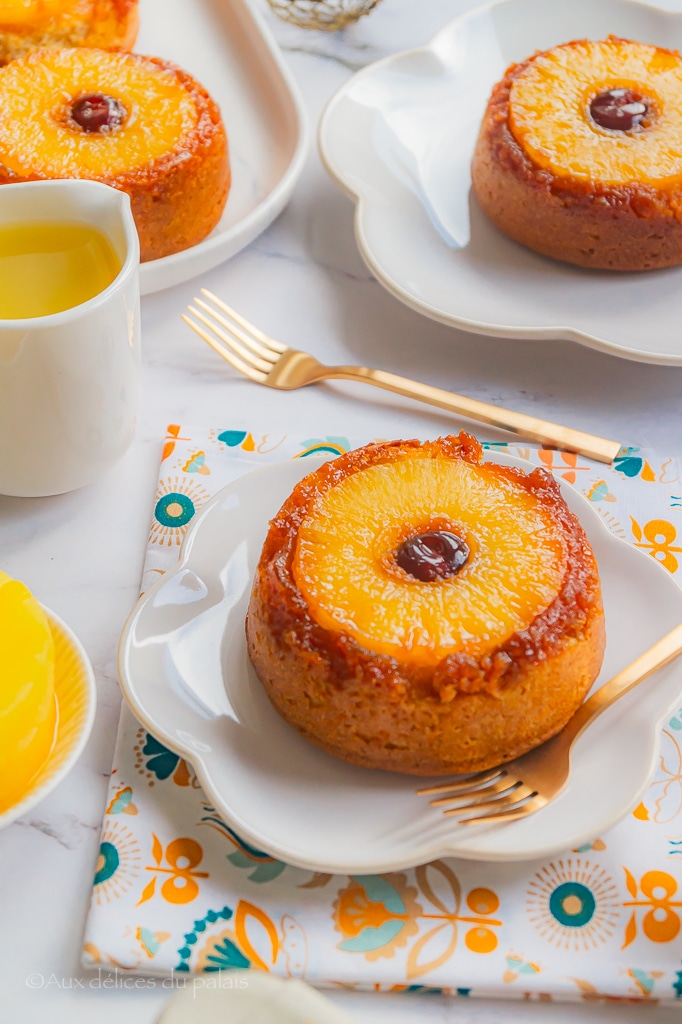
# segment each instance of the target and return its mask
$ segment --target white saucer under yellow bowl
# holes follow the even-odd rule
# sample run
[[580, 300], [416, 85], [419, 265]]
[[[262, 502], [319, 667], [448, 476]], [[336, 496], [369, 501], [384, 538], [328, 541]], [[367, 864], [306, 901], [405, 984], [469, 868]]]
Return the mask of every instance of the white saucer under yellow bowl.
[[54, 683], [57, 708], [57, 720], [55, 740], [47, 760], [33, 779], [22, 798], [0, 814], [0, 828], [5, 827], [30, 810], [54, 788], [70, 770], [82, 752], [93, 725], [96, 702], [96, 687], [93, 669], [81, 644], [66, 624], [49, 609], [44, 608], [53, 637], [55, 654], [55, 674]]

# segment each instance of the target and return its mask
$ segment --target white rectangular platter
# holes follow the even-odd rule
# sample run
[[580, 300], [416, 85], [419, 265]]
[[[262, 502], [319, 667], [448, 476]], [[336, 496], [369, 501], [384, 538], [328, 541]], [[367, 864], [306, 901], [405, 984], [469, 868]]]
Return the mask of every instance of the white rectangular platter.
[[220, 106], [228, 137], [233, 180], [225, 211], [219, 224], [205, 240], [188, 250], [141, 265], [141, 291], [146, 294], [173, 286], [205, 272], [239, 252], [272, 222], [285, 206], [302, 170], [309, 140], [300, 94], [267, 27], [247, 0], [140, 0], [140, 32], [134, 50], [145, 55], [162, 57], [178, 64], [201, 82]]

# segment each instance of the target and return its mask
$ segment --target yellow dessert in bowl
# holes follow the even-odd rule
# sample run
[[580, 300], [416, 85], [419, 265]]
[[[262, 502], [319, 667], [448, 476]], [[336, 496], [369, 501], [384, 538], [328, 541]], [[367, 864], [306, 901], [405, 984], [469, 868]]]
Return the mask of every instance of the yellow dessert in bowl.
[[77, 640], [61, 620], [42, 607], [24, 584], [0, 571], [0, 827], [9, 823], [40, 800], [66, 773], [80, 753], [89, 733], [94, 715], [95, 698], [94, 677], [88, 659]]
[[24, 584], [0, 572], [0, 720], [0, 811], [7, 809], [25, 792], [31, 781], [46, 762], [54, 742], [57, 716], [54, 687], [54, 642], [46, 614]]

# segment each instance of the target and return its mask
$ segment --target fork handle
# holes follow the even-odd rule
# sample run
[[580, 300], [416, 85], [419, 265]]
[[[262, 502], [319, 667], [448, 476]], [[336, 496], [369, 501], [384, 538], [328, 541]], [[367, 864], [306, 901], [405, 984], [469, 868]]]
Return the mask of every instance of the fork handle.
[[582, 454], [599, 462], [612, 463], [620, 449], [621, 443], [592, 435], [537, 418], [473, 399], [381, 370], [364, 367], [341, 366], [327, 369], [324, 376], [365, 382], [407, 397], [413, 398], [474, 420], [486, 423], [561, 449]]
[[680, 624], [605, 684], [580, 706], [560, 735], [572, 744], [593, 721], [608, 707], [657, 670], [672, 661], [682, 653], [682, 624]]

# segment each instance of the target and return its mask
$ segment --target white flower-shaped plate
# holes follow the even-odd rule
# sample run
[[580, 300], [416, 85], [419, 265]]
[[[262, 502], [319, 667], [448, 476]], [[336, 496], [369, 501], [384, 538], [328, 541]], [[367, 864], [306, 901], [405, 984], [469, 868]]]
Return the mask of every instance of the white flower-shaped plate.
[[357, 202], [356, 237], [367, 266], [386, 288], [416, 311], [462, 329], [501, 338], [570, 339], [612, 354], [651, 363], [682, 365], [682, 267], [637, 274], [585, 270], [545, 258], [511, 241], [490, 223], [470, 195], [470, 163], [488, 96], [508, 65], [541, 50], [575, 38], [604, 38], [609, 34], [682, 49], [682, 13], [671, 13], [630, 0], [507, 0], [463, 14], [440, 31], [428, 46], [386, 58], [355, 75], [330, 101], [319, 128], [319, 146], [326, 168]]
[[[485, 860], [523, 860], [549, 856], [595, 839], [637, 804], [656, 766], [660, 726], [678, 706], [682, 693], [682, 665], [673, 662], [611, 708], [579, 739], [569, 786], [555, 802], [529, 818], [502, 826], [461, 826], [414, 793], [423, 779], [357, 768], [326, 754], [304, 739], [275, 713], [247, 658], [244, 625], [252, 581], [269, 522], [299, 480], [325, 460], [312, 456], [262, 468], [228, 485], [203, 507], [185, 539], [179, 563], [139, 600], [124, 630], [119, 651], [119, 673], [123, 691], [136, 717], [153, 734], [192, 764], [205, 792], [229, 825], [250, 843], [293, 865], [331, 873], [377, 873], [412, 866], [448, 855]], [[583, 496], [562, 482], [564, 497], [583, 523], [600, 565], [608, 640], [603, 669], [596, 686], [608, 679], [682, 620], [682, 592], [667, 571], [646, 554], [615, 537]], [[490, 451], [486, 459], [531, 470], [530, 464], [507, 454]]]

